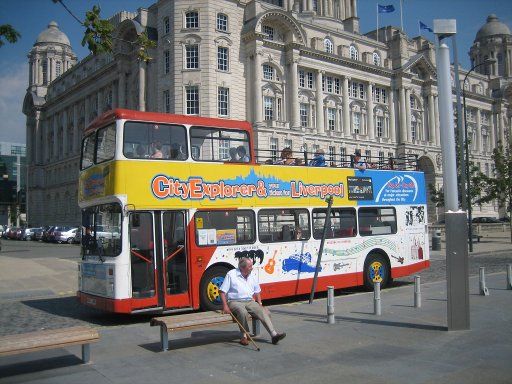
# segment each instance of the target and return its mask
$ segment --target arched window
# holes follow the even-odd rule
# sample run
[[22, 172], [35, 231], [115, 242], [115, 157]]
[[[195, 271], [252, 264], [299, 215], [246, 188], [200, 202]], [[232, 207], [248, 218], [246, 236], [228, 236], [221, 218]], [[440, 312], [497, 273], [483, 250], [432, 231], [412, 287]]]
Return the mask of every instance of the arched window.
[[276, 71], [274, 67], [268, 64], [264, 64], [263, 67], [263, 78], [266, 80], [278, 80], [279, 82], [279, 79], [276, 74]]
[[380, 66], [381, 64], [381, 59], [380, 55], [376, 52], [374, 52], [373, 55], [373, 64], [377, 66]]
[[350, 48], [350, 58], [354, 60], [358, 60], [358, 52], [357, 48], [353, 45], [351, 45]]
[[324, 47], [326, 52], [332, 54], [334, 50], [334, 46], [332, 41], [328, 38], [325, 38], [324, 41]]

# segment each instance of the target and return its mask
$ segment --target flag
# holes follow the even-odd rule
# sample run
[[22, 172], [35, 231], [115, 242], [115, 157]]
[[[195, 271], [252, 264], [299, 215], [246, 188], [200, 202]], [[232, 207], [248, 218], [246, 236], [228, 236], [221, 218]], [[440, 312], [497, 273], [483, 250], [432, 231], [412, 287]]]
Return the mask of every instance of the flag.
[[393, 5], [378, 5], [378, 13], [389, 13], [394, 12], [395, 9]]
[[426, 30], [432, 33], [433, 33], [433, 29], [429, 27], [425, 24], [423, 22], [419, 21], [419, 25], [421, 30]]

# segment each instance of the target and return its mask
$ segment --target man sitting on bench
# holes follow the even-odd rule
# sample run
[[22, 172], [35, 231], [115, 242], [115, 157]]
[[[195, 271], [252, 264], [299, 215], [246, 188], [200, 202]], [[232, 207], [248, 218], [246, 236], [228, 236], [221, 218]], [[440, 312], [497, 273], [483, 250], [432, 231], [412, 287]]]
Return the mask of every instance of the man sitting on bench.
[[251, 274], [253, 267], [253, 262], [251, 259], [242, 257], [239, 261], [239, 267], [228, 272], [220, 289], [221, 300], [222, 300], [224, 313], [232, 313], [240, 323], [244, 329], [240, 328], [242, 335], [239, 343], [245, 346], [249, 344], [246, 332], [248, 329], [247, 317], [248, 313], [260, 320], [271, 336], [272, 344], [276, 344], [286, 336], [286, 333], [277, 333], [266, 310], [262, 305], [260, 293], [261, 289], [259, 284], [255, 275]]

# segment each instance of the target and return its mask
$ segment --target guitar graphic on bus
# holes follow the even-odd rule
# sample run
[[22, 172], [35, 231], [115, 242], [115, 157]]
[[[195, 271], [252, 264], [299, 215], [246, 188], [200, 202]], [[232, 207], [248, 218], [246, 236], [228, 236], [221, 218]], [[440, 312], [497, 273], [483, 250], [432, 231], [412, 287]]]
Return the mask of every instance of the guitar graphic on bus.
[[264, 268], [265, 272], [269, 273], [267, 274], [272, 274], [274, 273], [275, 265], [275, 259], [277, 252], [277, 248], [274, 252], [273, 256], [268, 261]]

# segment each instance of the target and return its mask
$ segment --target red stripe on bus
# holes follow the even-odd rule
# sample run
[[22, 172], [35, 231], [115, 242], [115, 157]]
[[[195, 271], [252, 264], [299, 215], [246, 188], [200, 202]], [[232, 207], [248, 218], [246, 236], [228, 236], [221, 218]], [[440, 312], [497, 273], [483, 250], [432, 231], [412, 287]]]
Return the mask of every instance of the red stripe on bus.
[[405, 276], [410, 275], [413, 273], [421, 271], [421, 270], [426, 269], [430, 267], [430, 260], [427, 260], [420, 262], [406, 266], [392, 268], [392, 278], [396, 278]]

